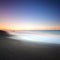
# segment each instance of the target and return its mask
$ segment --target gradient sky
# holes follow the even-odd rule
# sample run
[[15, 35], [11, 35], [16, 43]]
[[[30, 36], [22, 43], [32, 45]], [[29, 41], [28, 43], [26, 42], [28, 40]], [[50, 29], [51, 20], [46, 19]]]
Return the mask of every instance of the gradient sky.
[[57, 30], [55, 29], [60, 30], [60, 18], [59, 20], [60, 14], [60, 3], [59, 5], [60, 1], [56, 0], [19, 0], [21, 1], [15, 0], [17, 1], [0, 1], [0, 29], [4, 29], [17, 30], [37, 30], [35, 29], [40, 30], [42, 29], [43, 31], [44, 29], [49, 30]]

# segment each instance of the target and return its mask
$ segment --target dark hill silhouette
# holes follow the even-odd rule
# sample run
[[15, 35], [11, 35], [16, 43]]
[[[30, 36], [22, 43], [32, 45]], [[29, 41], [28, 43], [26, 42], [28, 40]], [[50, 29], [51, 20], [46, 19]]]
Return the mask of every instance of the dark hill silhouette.
[[3, 37], [7, 37], [11, 35], [6, 32], [7, 31], [0, 30], [0, 38]]

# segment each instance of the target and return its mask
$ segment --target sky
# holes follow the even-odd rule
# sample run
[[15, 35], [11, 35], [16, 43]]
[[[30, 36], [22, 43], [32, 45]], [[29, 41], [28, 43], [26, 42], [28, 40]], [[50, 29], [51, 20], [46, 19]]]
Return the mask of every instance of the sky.
[[10, 1], [7, 0], [5, 1], [0, 1], [0, 29], [16, 30], [60, 30], [60, 1], [58, 0], [8, 0]]

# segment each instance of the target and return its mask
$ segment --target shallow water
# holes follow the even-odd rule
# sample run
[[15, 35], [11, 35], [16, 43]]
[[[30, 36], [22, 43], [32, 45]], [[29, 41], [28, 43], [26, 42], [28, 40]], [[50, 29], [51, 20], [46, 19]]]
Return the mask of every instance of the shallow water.
[[60, 44], [60, 31], [59, 30], [55, 30], [51, 31], [53, 30], [49, 31], [51, 30], [47, 31], [48, 30], [41, 31], [37, 30], [39, 31], [35, 30], [37, 31], [21, 31], [11, 32], [9, 33], [15, 35], [13, 37], [9, 37], [9, 38], [19, 40], [32, 42], [41, 43], [41, 42], [46, 43], [59, 44]]

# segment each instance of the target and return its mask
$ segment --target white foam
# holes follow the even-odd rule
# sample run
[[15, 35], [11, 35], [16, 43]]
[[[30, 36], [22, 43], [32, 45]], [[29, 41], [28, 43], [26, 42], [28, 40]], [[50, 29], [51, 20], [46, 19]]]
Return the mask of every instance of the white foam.
[[14, 36], [8, 38], [19, 40], [24, 41], [37, 42], [42, 42], [49, 43], [60, 44], [60, 38], [55, 36], [42, 35], [31, 34], [23, 33], [20, 34], [16, 33], [10, 33], [14, 35]]

